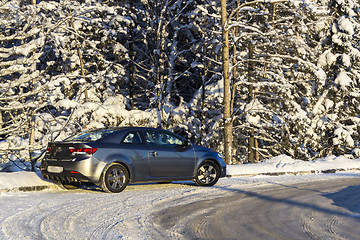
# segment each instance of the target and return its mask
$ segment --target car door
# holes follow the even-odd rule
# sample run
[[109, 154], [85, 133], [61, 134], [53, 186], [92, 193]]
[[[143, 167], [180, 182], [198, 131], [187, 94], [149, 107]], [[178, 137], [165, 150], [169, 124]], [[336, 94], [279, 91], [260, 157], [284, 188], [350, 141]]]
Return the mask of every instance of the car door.
[[182, 139], [177, 136], [165, 131], [157, 130], [150, 130], [144, 132], [145, 137], [148, 148], [150, 173], [152, 177], [191, 177], [193, 174], [195, 163], [195, 155], [192, 146]]
[[134, 131], [126, 134], [124, 138], [121, 143], [123, 147], [123, 150], [120, 150], [124, 153], [130, 158], [133, 168], [133, 174], [132, 178], [136, 181], [146, 180], [150, 177], [150, 173], [148, 161], [148, 148], [143, 139], [139, 131]]

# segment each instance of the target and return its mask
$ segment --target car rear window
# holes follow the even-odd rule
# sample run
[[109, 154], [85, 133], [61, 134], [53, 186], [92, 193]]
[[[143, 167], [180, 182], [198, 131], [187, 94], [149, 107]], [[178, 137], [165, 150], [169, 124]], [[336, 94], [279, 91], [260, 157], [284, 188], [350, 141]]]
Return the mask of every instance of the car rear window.
[[69, 142], [77, 141], [86, 142], [94, 142], [105, 137], [106, 136], [114, 132], [114, 130], [111, 130], [105, 129], [103, 130], [94, 131], [88, 132], [83, 132], [76, 135], [70, 137], [64, 140], [64, 141]]

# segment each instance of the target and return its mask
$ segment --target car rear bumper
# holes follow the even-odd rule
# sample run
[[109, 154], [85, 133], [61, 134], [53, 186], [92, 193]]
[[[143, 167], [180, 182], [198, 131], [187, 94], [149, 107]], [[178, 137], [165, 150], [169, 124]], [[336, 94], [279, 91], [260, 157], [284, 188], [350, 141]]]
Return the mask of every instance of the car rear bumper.
[[[89, 163], [90, 159], [79, 161], [50, 161], [45, 159], [41, 163], [41, 168], [40, 166], [42, 176], [46, 179], [50, 179], [55, 181], [76, 182], [93, 182], [88, 175], [86, 176], [87, 169], [90, 165]], [[51, 168], [62, 169], [58, 171], [50, 171]]]
[[61, 173], [50, 173], [46, 171], [41, 171], [42, 176], [46, 179], [52, 180], [55, 181], [68, 182], [66, 183], [77, 182], [91, 182], [89, 179], [80, 173], [75, 173], [72, 171], [65, 171]]

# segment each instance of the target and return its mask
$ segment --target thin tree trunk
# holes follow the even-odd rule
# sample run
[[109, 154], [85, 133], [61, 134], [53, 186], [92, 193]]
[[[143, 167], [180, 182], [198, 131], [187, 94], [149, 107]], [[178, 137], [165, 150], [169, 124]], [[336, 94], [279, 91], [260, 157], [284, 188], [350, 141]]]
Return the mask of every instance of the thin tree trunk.
[[229, 43], [228, 30], [226, 25], [227, 21], [227, 17], [226, 0], [221, 0], [221, 11], [223, 47], [222, 51], [223, 63], [224, 94], [224, 98], [223, 102], [224, 106], [223, 118], [224, 122], [224, 148], [225, 162], [230, 165], [232, 161], [232, 142], [233, 138], [232, 131], [233, 124], [231, 116], [231, 85], [229, 73]]
[[[253, 61], [252, 63], [253, 55], [253, 46], [251, 42], [249, 44], [249, 54], [248, 73], [249, 89], [249, 101], [251, 101], [255, 98], [254, 89], [253, 85], [251, 84], [253, 81]], [[254, 138], [255, 133], [254, 129], [251, 129], [249, 134], [248, 145], [248, 159], [250, 163], [254, 163], [255, 161], [254, 146], [255, 148], [255, 136]]]
[[[134, 49], [134, 37], [133, 26], [131, 25], [129, 30], [130, 34], [129, 51], [129, 91], [130, 105], [131, 109], [134, 109], [134, 81], [135, 69], [134, 64], [133, 62], [135, 58]], [[133, 13], [134, 13], [133, 8], [133, 1], [130, 1], [130, 12]]]
[[203, 24], [204, 26], [202, 37], [203, 39], [202, 49], [202, 53], [204, 54], [204, 61], [203, 66], [204, 64], [204, 70], [202, 78], [201, 100], [201, 109], [200, 107], [201, 115], [200, 114], [201, 122], [200, 135], [201, 137], [201, 144], [203, 144], [203, 142], [202, 142], [205, 136], [205, 103], [206, 91], [205, 86], [206, 88], [206, 83], [208, 71], [208, 67], [207, 56], [208, 58], [207, 49], [206, 35], [207, 31], [206, 26], [207, 22], [207, 18], [205, 15], [204, 20]]
[[[36, 166], [35, 168], [36, 161], [34, 161], [33, 156], [34, 155], [33, 152], [34, 151], [33, 146], [35, 142], [35, 121], [33, 111], [31, 115], [30, 114], [29, 132], [28, 131], [29, 137], [29, 157], [31, 165], [32, 171], [36, 171]], [[32, 0], [32, 5], [36, 6], [36, 0]], [[33, 87], [35, 83], [35, 79], [32, 79], [32, 85]]]
[[[233, 64], [232, 75], [233, 81], [231, 98], [231, 102], [230, 106], [231, 110], [230, 111], [231, 115], [233, 114], [233, 110], [235, 98], [236, 88], [234, 83], [238, 75], [237, 73], [236, 62], [236, 55], [237, 53], [236, 42], [234, 42], [233, 49]], [[239, 33], [239, 29], [237, 25], [234, 30], [234, 35], [235, 39], [237, 37]], [[239, 12], [237, 12], [236, 15], [236, 19], [238, 22], [239, 16]], [[237, 0], [237, 8], [238, 8], [240, 4], [240, 0]]]
[[[86, 81], [85, 73], [84, 69], [84, 65], [82, 56], [80, 48], [80, 45], [76, 35], [75, 34], [75, 38], [76, 44], [77, 52], [79, 59], [80, 63], [81, 71], [82, 78]], [[86, 87], [84, 91], [85, 98], [85, 102], [88, 102], [88, 93]], [[75, 32], [76, 30], [74, 25], [74, 21], [72, 17], [71, 19], [71, 25], [74, 30]], [[70, 9], [70, 14], [72, 14], [72, 12]]]
[[252, 130], [251, 128], [250, 133], [248, 141], [248, 159], [250, 163], [254, 163], [255, 161], [254, 162], [255, 156], [254, 152], [255, 144], [255, 137], [254, 139], [255, 132], [253, 128]]
[[156, 91], [157, 99], [157, 103], [158, 117], [158, 128], [162, 128], [163, 115], [162, 113], [163, 91], [163, 72], [164, 68], [163, 64], [164, 64], [162, 57], [163, 57], [163, 49], [164, 41], [162, 33], [163, 33], [162, 15], [163, 14], [159, 15], [157, 19], [156, 40], [156, 51], [155, 55], [156, 77], [157, 93]]
[[256, 138], [254, 138], [254, 143], [255, 151], [254, 149], [255, 153], [255, 162], [258, 162], [259, 160], [259, 155], [258, 146], [259, 148], [258, 143], [258, 139]]
[[33, 154], [34, 150], [34, 146], [33, 146], [35, 142], [35, 121], [34, 114], [31, 114], [29, 128], [29, 156], [31, 164], [32, 171], [36, 171], [36, 166], [35, 168], [36, 160], [35, 162]]
[[272, 26], [274, 27], [275, 22], [276, 8], [276, 2], [271, 5], [273, 5], [272, 20]]

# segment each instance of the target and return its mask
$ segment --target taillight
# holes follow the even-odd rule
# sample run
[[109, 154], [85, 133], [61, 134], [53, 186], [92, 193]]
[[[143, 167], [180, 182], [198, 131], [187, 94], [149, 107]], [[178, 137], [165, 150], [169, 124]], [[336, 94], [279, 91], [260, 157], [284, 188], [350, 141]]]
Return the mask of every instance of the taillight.
[[73, 154], [71, 153], [83, 154], [87, 154], [91, 155], [95, 153], [98, 149], [96, 148], [69, 148], [70, 153]]
[[51, 152], [52, 148], [51, 147], [47, 147], [46, 152], [49, 153]]

